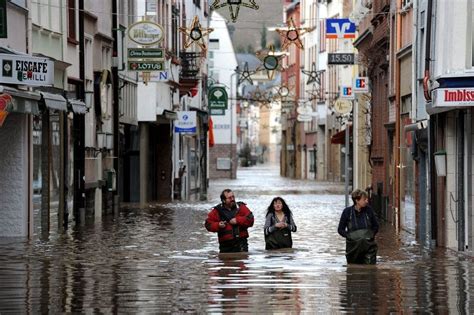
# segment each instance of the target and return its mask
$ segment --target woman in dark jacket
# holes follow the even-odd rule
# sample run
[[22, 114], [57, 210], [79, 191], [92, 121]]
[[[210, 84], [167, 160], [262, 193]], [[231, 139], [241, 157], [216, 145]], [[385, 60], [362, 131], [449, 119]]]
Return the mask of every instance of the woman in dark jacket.
[[288, 248], [292, 248], [292, 241], [291, 232], [296, 232], [297, 228], [293, 219], [292, 213], [285, 201], [280, 197], [275, 197], [272, 201], [267, 210], [266, 219], [264, 229], [265, 241], [267, 250], [271, 249]]

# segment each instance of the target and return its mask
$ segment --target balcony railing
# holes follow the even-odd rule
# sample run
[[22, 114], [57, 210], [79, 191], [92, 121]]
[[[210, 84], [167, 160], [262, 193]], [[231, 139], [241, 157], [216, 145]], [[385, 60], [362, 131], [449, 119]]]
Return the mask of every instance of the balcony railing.
[[196, 79], [198, 74], [199, 74], [200, 69], [199, 65], [201, 56], [201, 52], [181, 52], [180, 57], [181, 55], [181, 66], [180, 79]]

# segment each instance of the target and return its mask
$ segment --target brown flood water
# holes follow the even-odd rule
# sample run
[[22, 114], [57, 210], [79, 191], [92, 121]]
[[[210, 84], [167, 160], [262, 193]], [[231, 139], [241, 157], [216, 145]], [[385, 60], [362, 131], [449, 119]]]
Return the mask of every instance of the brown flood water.
[[[130, 207], [123, 209], [117, 217], [105, 217], [102, 222], [82, 227], [74, 227], [64, 234], [53, 233], [48, 240], [35, 239], [31, 241], [4, 239], [0, 240], [0, 314], [47, 313], [79, 312], [84, 313], [256, 313], [260, 314], [275, 313], [399, 313], [474, 314], [474, 269], [472, 260], [441, 249], [430, 251], [421, 249], [409, 234], [396, 232], [389, 226], [383, 225], [377, 239], [379, 247], [377, 266], [346, 266], [344, 254], [345, 241], [337, 235], [337, 223], [345, 201], [339, 185], [282, 179], [277, 174], [278, 170], [266, 167], [258, 167], [239, 171], [239, 180], [222, 180], [211, 183], [210, 202], [179, 202], [161, 205], [151, 205], [145, 209]], [[204, 230], [203, 223], [209, 209], [217, 203], [218, 194], [225, 186], [234, 189], [237, 199], [246, 202], [256, 216], [255, 225], [250, 230], [249, 253], [218, 255], [217, 236]], [[293, 236], [294, 248], [290, 250], [264, 251], [263, 227], [266, 208], [275, 195], [281, 195], [292, 209], [298, 230]]]

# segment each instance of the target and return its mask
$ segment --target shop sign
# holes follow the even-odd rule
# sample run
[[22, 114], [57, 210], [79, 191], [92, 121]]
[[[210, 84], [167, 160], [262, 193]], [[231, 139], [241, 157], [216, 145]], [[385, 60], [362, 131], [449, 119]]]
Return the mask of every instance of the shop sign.
[[0, 63], [1, 67], [0, 78], [0, 83], [16, 84], [20, 85], [39, 86], [52, 86], [54, 83], [54, 63], [52, 60], [45, 58], [34, 57], [22, 55], [0, 54]]
[[161, 82], [168, 81], [169, 79], [169, 72], [167, 71], [160, 71], [156, 72], [140, 72], [138, 73], [138, 77], [140, 82]]
[[197, 126], [196, 121], [197, 121], [196, 116], [196, 112], [194, 111], [181, 111], [176, 114], [178, 114], [178, 118], [175, 122], [175, 132], [177, 133], [181, 133], [192, 134], [196, 133]]
[[356, 93], [368, 93], [369, 91], [369, 81], [368, 77], [357, 77], [354, 79], [353, 92]]
[[334, 109], [338, 114], [343, 115], [350, 113], [352, 110], [352, 102], [346, 99], [339, 99], [335, 101], [334, 105]]
[[162, 61], [134, 61], [132, 62], [128, 62], [128, 70], [133, 71], [161, 71], [165, 70], [164, 67], [164, 62]]
[[452, 88], [446, 89], [440, 88], [433, 91], [433, 103], [435, 107], [447, 107], [470, 106], [474, 106], [474, 87], [468, 87], [466, 88]]
[[139, 59], [156, 60], [160, 60], [164, 59], [164, 50], [160, 48], [128, 48], [128, 59]]
[[342, 86], [340, 92], [340, 98], [349, 99], [353, 99], [354, 97], [352, 87], [348, 86]]
[[159, 42], [163, 40], [163, 34], [164, 34], [162, 26], [153, 22], [149, 21], [139, 21], [129, 26], [128, 31], [128, 35], [131, 40], [137, 44], [146, 46], [158, 44]]
[[355, 54], [353, 53], [328, 53], [328, 65], [351, 65], [355, 64]]
[[211, 110], [216, 109], [227, 109], [228, 103], [228, 95], [226, 90], [225, 87], [221, 86], [213, 86], [209, 89], [208, 96], [209, 107]]
[[326, 19], [326, 38], [332, 39], [351, 38], [356, 38], [356, 25], [347, 18], [333, 18], [331, 19]]

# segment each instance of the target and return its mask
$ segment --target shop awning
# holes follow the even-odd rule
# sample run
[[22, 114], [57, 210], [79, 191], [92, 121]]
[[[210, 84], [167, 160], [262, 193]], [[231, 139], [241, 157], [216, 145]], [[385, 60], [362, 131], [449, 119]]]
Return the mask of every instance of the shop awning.
[[55, 94], [44, 92], [40, 92], [41, 96], [42, 96], [42, 100], [47, 108], [55, 110], [63, 111], [67, 111], [67, 101], [63, 96], [59, 94]]
[[38, 101], [42, 98], [38, 92], [33, 92], [20, 90], [10, 87], [0, 85], [0, 94], [6, 94], [11, 96], [12, 98], [7, 110], [12, 113], [24, 113], [37, 115], [39, 114], [39, 110]]
[[[345, 134], [346, 130], [345, 129], [338, 132], [331, 137], [331, 144], [345, 144]], [[349, 125], [349, 136], [353, 135], [352, 134], [352, 125]]]
[[67, 101], [70, 109], [73, 113], [78, 114], [86, 114], [88, 111], [88, 109], [85, 103], [82, 101], [74, 99], [68, 99]]

